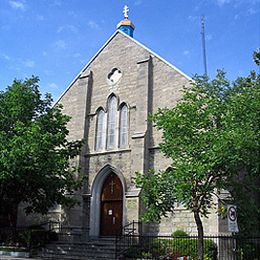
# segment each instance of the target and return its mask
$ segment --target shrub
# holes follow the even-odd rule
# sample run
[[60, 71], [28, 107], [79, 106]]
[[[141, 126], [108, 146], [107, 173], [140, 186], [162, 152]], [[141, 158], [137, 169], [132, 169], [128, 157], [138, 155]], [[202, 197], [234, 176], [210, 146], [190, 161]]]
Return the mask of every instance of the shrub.
[[14, 246], [18, 248], [21, 247], [27, 248], [27, 250], [31, 249], [32, 248], [37, 248], [43, 246], [50, 241], [57, 240], [57, 235], [55, 232], [51, 232], [41, 228], [37, 229], [24, 229], [20, 230], [18, 229], [8, 230], [7, 228], [6, 232], [1, 232], [0, 235], [0, 243], [3, 245], [10, 246]]
[[252, 241], [244, 241], [242, 240], [242, 244], [239, 244], [240, 241], [238, 240], [237, 250], [238, 252], [238, 259], [260, 259], [260, 248], [259, 244], [255, 241], [255, 243]]
[[188, 234], [184, 231], [180, 229], [177, 229], [176, 231], [172, 233], [172, 237], [188, 237]]
[[[151, 240], [144, 240], [140, 245], [140, 247], [136, 248], [131, 247], [128, 252], [127, 257], [131, 256], [133, 258], [137, 258], [141, 256], [152, 256], [152, 258], [161, 259], [176, 259], [181, 256], [188, 256], [192, 259], [197, 259], [197, 239], [188, 237], [177, 237], [170, 239], [155, 238]], [[204, 239], [204, 255], [205, 259], [210, 260], [217, 260], [217, 246], [212, 240], [208, 239]]]

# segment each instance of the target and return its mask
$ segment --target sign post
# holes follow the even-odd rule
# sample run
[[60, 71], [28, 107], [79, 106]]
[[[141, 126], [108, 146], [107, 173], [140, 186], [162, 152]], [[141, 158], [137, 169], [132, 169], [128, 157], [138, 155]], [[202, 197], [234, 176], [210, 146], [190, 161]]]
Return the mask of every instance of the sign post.
[[231, 232], [232, 232], [233, 248], [233, 259], [236, 259], [236, 239], [234, 235], [240, 230], [238, 230], [237, 219], [237, 213], [236, 206], [234, 205], [227, 205], [227, 209], [228, 225], [228, 231]]
[[234, 205], [228, 205], [227, 208], [228, 224], [228, 231], [233, 233], [237, 233], [239, 230], [238, 231], [237, 218], [237, 213], [236, 206]]

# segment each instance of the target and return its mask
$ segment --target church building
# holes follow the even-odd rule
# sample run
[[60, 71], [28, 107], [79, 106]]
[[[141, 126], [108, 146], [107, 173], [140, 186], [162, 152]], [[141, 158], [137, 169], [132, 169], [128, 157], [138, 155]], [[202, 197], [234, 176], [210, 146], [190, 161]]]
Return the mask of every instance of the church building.
[[[117, 25], [117, 29], [72, 82], [61, 96], [57, 102], [63, 105], [63, 113], [69, 115], [71, 119], [68, 125], [70, 140], [86, 139], [81, 155], [75, 163], [80, 167], [80, 175], [86, 177], [86, 185], [75, 194], [81, 204], [65, 212], [61, 209], [55, 211], [59, 219], [68, 225], [86, 229], [89, 237], [112, 236], [119, 232], [123, 226], [132, 221], [139, 221], [143, 210], [141, 198], [141, 190], [136, 188], [133, 180], [136, 172], [147, 173], [150, 168], [157, 170], [166, 170], [172, 162], [163, 156], [159, 149], [159, 144], [161, 140], [161, 133], [155, 129], [148, 119], [149, 114], [157, 112], [158, 108], [169, 107], [174, 107], [181, 97], [183, 87], [190, 84], [191, 78], [134, 38], [134, 25], [128, 17], [128, 7], [124, 8], [124, 19]], [[190, 234], [197, 234], [196, 224], [193, 219], [193, 214], [177, 204], [176, 212], [163, 219], [162, 223], [158, 225], [148, 225], [143, 232], [150, 234], [171, 235], [176, 229], [181, 229]], [[214, 208], [209, 218], [203, 219], [205, 234], [215, 234], [219, 232], [219, 220]]]

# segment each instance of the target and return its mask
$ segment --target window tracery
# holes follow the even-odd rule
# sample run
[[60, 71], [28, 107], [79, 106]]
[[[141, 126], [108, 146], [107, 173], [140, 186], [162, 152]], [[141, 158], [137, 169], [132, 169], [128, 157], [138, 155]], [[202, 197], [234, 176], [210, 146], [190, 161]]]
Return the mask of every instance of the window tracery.
[[100, 109], [97, 114], [96, 134], [96, 150], [99, 151], [104, 149], [105, 147], [106, 128], [105, 126], [106, 122], [106, 115], [103, 109]]
[[115, 96], [111, 96], [108, 101], [108, 118], [107, 137], [107, 149], [111, 149], [115, 148], [116, 142], [116, 125], [117, 107], [117, 101]]
[[126, 147], [128, 143], [128, 108], [126, 104], [125, 104], [121, 107], [120, 112], [120, 125], [119, 142], [119, 146], [122, 147]]
[[128, 113], [129, 113], [127, 104], [123, 103], [120, 105], [120, 109], [118, 111], [117, 104], [117, 97], [113, 94], [108, 97], [107, 106], [107, 110], [99, 109], [97, 113], [96, 122], [96, 127], [95, 150], [97, 151], [112, 150], [118, 148], [126, 148], [128, 145], [128, 137], [129, 121], [129, 117]]

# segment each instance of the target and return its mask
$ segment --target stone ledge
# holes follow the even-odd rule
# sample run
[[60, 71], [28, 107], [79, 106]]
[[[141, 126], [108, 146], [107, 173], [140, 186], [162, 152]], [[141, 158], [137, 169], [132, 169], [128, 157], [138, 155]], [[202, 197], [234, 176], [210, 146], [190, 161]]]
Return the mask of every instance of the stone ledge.
[[0, 256], [4, 256], [19, 257], [28, 258], [30, 257], [30, 253], [29, 252], [15, 251], [1, 251], [0, 249]]
[[145, 136], [145, 132], [137, 132], [139, 133], [135, 133], [132, 135], [132, 139], [144, 138]]
[[135, 197], [139, 197], [141, 190], [140, 188], [133, 188], [131, 189], [125, 193], [126, 198]]
[[127, 149], [114, 150], [110, 150], [98, 152], [90, 153], [83, 155], [86, 157], [98, 156], [103, 155], [109, 154], [124, 153], [131, 152], [131, 149], [127, 148]]

